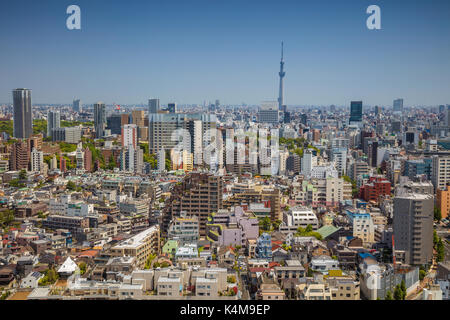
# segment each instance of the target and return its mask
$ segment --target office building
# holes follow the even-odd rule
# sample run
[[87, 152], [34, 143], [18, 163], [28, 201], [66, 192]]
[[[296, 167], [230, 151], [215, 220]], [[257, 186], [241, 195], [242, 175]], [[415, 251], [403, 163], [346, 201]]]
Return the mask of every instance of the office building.
[[171, 113], [176, 113], [177, 111], [177, 104], [175, 103], [168, 103], [168, 108], [167, 108], [170, 114]]
[[33, 134], [32, 121], [32, 114], [31, 93], [31, 89], [25, 89], [21, 88], [13, 90], [13, 102], [14, 106], [13, 123], [13, 137], [20, 139], [28, 138]]
[[82, 112], [82, 108], [81, 101], [80, 99], [75, 99], [77, 100], [73, 100], [73, 106], [72, 104], [73, 111], [78, 112], [78, 113]]
[[111, 135], [112, 134], [120, 135], [123, 126], [130, 123], [130, 114], [126, 114], [116, 113], [107, 117], [107, 128], [111, 131]]
[[199, 151], [205, 140], [210, 141], [208, 135], [210, 129], [216, 129], [217, 122], [217, 118], [215, 115], [207, 114], [181, 114], [183, 113], [171, 114], [149, 114], [149, 152], [155, 154], [162, 148], [169, 150], [175, 147], [180, 142], [176, 139], [172, 139], [172, 134], [179, 129], [185, 129], [184, 134], [189, 133], [191, 139], [185, 139], [183, 137], [184, 146], [189, 152], [194, 153]]
[[352, 101], [351, 104], [350, 111], [350, 115], [349, 122], [350, 124], [354, 123], [358, 123], [362, 122], [362, 101]]
[[393, 101], [393, 111], [396, 112], [402, 112], [403, 110], [403, 99], [397, 99]]
[[273, 102], [269, 101], [267, 102], [263, 102], [261, 105], [259, 109], [258, 116], [258, 122], [261, 123], [266, 123], [277, 124], [279, 121], [279, 111], [276, 102]]
[[157, 114], [160, 109], [160, 100], [158, 99], [149, 99], [149, 114]]
[[56, 128], [52, 129], [52, 141], [56, 142], [61, 141], [68, 143], [74, 144], [78, 144], [81, 140], [81, 135], [82, 129], [79, 127], [64, 127], [62, 128]]
[[60, 112], [58, 111], [49, 111], [47, 115], [47, 137], [53, 136], [52, 135], [52, 130], [55, 129], [60, 128]]
[[105, 134], [106, 124], [106, 115], [105, 104], [102, 102], [98, 102], [94, 104], [94, 117], [95, 137], [98, 138], [103, 138]]

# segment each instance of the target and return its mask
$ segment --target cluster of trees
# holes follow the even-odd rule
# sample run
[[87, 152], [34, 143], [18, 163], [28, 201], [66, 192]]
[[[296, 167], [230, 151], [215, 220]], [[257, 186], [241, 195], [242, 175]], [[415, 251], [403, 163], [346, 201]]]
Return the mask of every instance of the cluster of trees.
[[351, 179], [349, 176], [344, 175], [344, 176], [341, 177], [345, 180], [344, 181], [348, 182], [352, 184], [352, 197], [355, 198], [358, 196], [359, 192], [358, 188], [357, 187], [356, 181]]
[[33, 134], [45, 133], [47, 129], [47, 121], [43, 119], [34, 119], [33, 122]]
[[3, 293], [0, 297], [0, 300], [6, 300], [9, 296], [11, 293], [8, 289], [7, 291]]
[[278, 220], [277, 220], [273, 222], [271, 221], [270, 217], [265, 217], [259, 220], [259, 226], [262, 231], [266, 231], [269, 232], [278, 229], [282, 221]]
[[404, 281], [402, 280], [401, 284], [399, 284], [395, 287], [393, 296], [392, 293], [390, 290], [388, 290], [386, 295], [385, 300], [405, 300], [406, 298], [406, 286]]
[[85, 273], [87, 269], [87, 264], [85, 262], [81, 262], [78, 264], [79, 270], [80, 268], [80, 273], [81, 275], [85, 274]]
[[433, 237], [433, 241], [434, 249], [435, 249], [437, 253], [436, 260], [437, 262], [441, 262], [444, 261], [445, 255], [445, 248], [444, 244], [442, 240], [437, 234], [436, 230], [434, 230]]
[[151, 264], [152, 262], [156, 257], [156, 255], [155, 254], [151, 254], [147, 260], [146, 261], [144, 268], [145, 269], [147, 270], [151, 268]]
[[0, 122], [0, 132], [4, 132], [8, 134], [9, 136], [13, 136], [13, 121], [11, 120], [3, 120], [1, 121]]
[[44, 277], [40, 279], [38, 283], [40, 287], [41, 286], [47, 286], [54, 283], [58, 280], [59, 276], [54, 268], [46, 269]]
[[441, 210], [437, 207], [435, 207], [434, 210], [434, 220], [438, 221], [439, 222], [442, 218]]
[[421, 281], [425, 278], [426, 274], [426, 271], [424, 266], [420, 266], [419, 273], [419, 280]]
[[155, 262], [153, 265], [153, 268], [159, 268], [157, 267], [166, 268], [170, 266], [171, 265], [167, 262], [165, 261], [160, 264], [159, 262]]
[[313, 229], [311, 225], [309, 225], [305, 228], [300, 227], [297, 229], [297, 233], [296, 231], [295, 236], [302, 236], [307, 237], [312, 236], [319, 240], [322, 240], [322, 236], [317, 232], [313, 231]]
[[70, 191], [76, 191], [80, 192], [82, 190], [81, 186], [77, 186], [73, 181], [69, 181], [66, 186], [66, 189]]
[[62, 127], [73, 127], [81, 125], [86, 126], [92, 126], [95, 124], [91, 121], [83, 122], [74, 120], [72, 121], [65, 120], [61, 120], [60, 125]]
[[59, 142], [58, 144], [60, 148], [61, 152], [68, 153], [76, 151], [77, 147], [77, 145], [76, 144], [72, 144], [64, 142]]
[[14, 220], [14, 210], [8, 209], [0, 211], [0, 225], [2, 229], [6, 229], [7, 228], [11, 225]]

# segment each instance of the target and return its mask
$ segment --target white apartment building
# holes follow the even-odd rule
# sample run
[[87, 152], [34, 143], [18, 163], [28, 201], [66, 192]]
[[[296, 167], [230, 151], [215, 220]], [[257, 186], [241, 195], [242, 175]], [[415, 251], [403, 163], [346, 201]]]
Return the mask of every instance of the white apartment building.
[[44, 165], [43, 156], [43, 152], [41, 151], [39, 151], [34, 148], [32, 152], [31, 153], [31, 171], [36, 172], [42, 172], [43, 170]]
[[450, 156], [438, 156], [436, 155], [432, 157], [432, 182], [436, 190], [437, 189], [445, 189], [447, 182], [450, 182]]
[[138, 129], [136, 124], [127, 124], [122, 127], [122, 133], [121, 138], [123, 148], [124, 147], [133, 146], [135, 149], [137, 146], [138, 136], [137, 131]]
[[50, 214], [54, 214], [72, 216], [79, 216], [83, 217], [94, 214], [94, 205], [85, 203], [82, 201], [72, 201], [70, 194], [60, 196], [59, 198], [51, 198], [49, 202], [49, 210]]
[[305, 228], [309, 225], [312, 225], [313, 230], [317, 230], [319, 226], [319, 222], [317, 217], [313, 211], [309, 208], [300, 206], [295, 206], [297, 207], [292, 208], [287, 212], [283, 212], [283, 221], [285, 224], [285, 226], [292, 227], [295, 231], [299, 227]]

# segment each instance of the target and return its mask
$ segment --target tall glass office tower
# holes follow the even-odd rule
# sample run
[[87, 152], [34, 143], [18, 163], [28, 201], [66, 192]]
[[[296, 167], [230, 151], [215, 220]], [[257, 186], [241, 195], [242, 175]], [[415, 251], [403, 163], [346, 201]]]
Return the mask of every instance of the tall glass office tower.
[[33, 131], [32, 126], [32, 116], [31, 93], [31, 89], [19, 88], [14, 90], [13, 91], [13, 102], [14, 106], [13, 123], [13, 134], [15, 138], [19, 138], [21, 139], [28, 138], [32, 135]]

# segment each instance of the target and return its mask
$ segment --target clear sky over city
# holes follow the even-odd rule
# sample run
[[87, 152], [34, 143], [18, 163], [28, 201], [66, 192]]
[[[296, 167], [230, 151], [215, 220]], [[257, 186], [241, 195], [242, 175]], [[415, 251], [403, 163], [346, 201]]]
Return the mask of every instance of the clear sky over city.
[[[163, 105], [170, 101], [189, 104], [218, 99], [224, 104], [257, 104], [265, 100], [275, 100], [278, 96], [278, 77], [281, 40], [285, 45], [285, 104], [290, 105], [349, 105], [351, 100], [363, 100], [365, 105], [392, 105], [393, 98], [405, 98], [405, 106], [450, 104], [450, 0], [398, 0], [392, 1], [364, 0], [268, 1], [238, 0], [216, 1], [209, 0], [159, 1], [48, 0], [32, 1], [0, 1], [0, 102], [12, 102], [12, 88], [24, 87], [33, 89], [33, 103], [71, 103], [75, 97], [88, 104], [100, 100], [106, 103], [131, 104], [146, 103], [149, 98], [158, 97]], [[67, 30], [66, 25], [66, 9], [71, 3], [81, 7], [81, 30]], [[381, 7], [381, 30], [367, 30], [367, 7], [373, 3]]]

